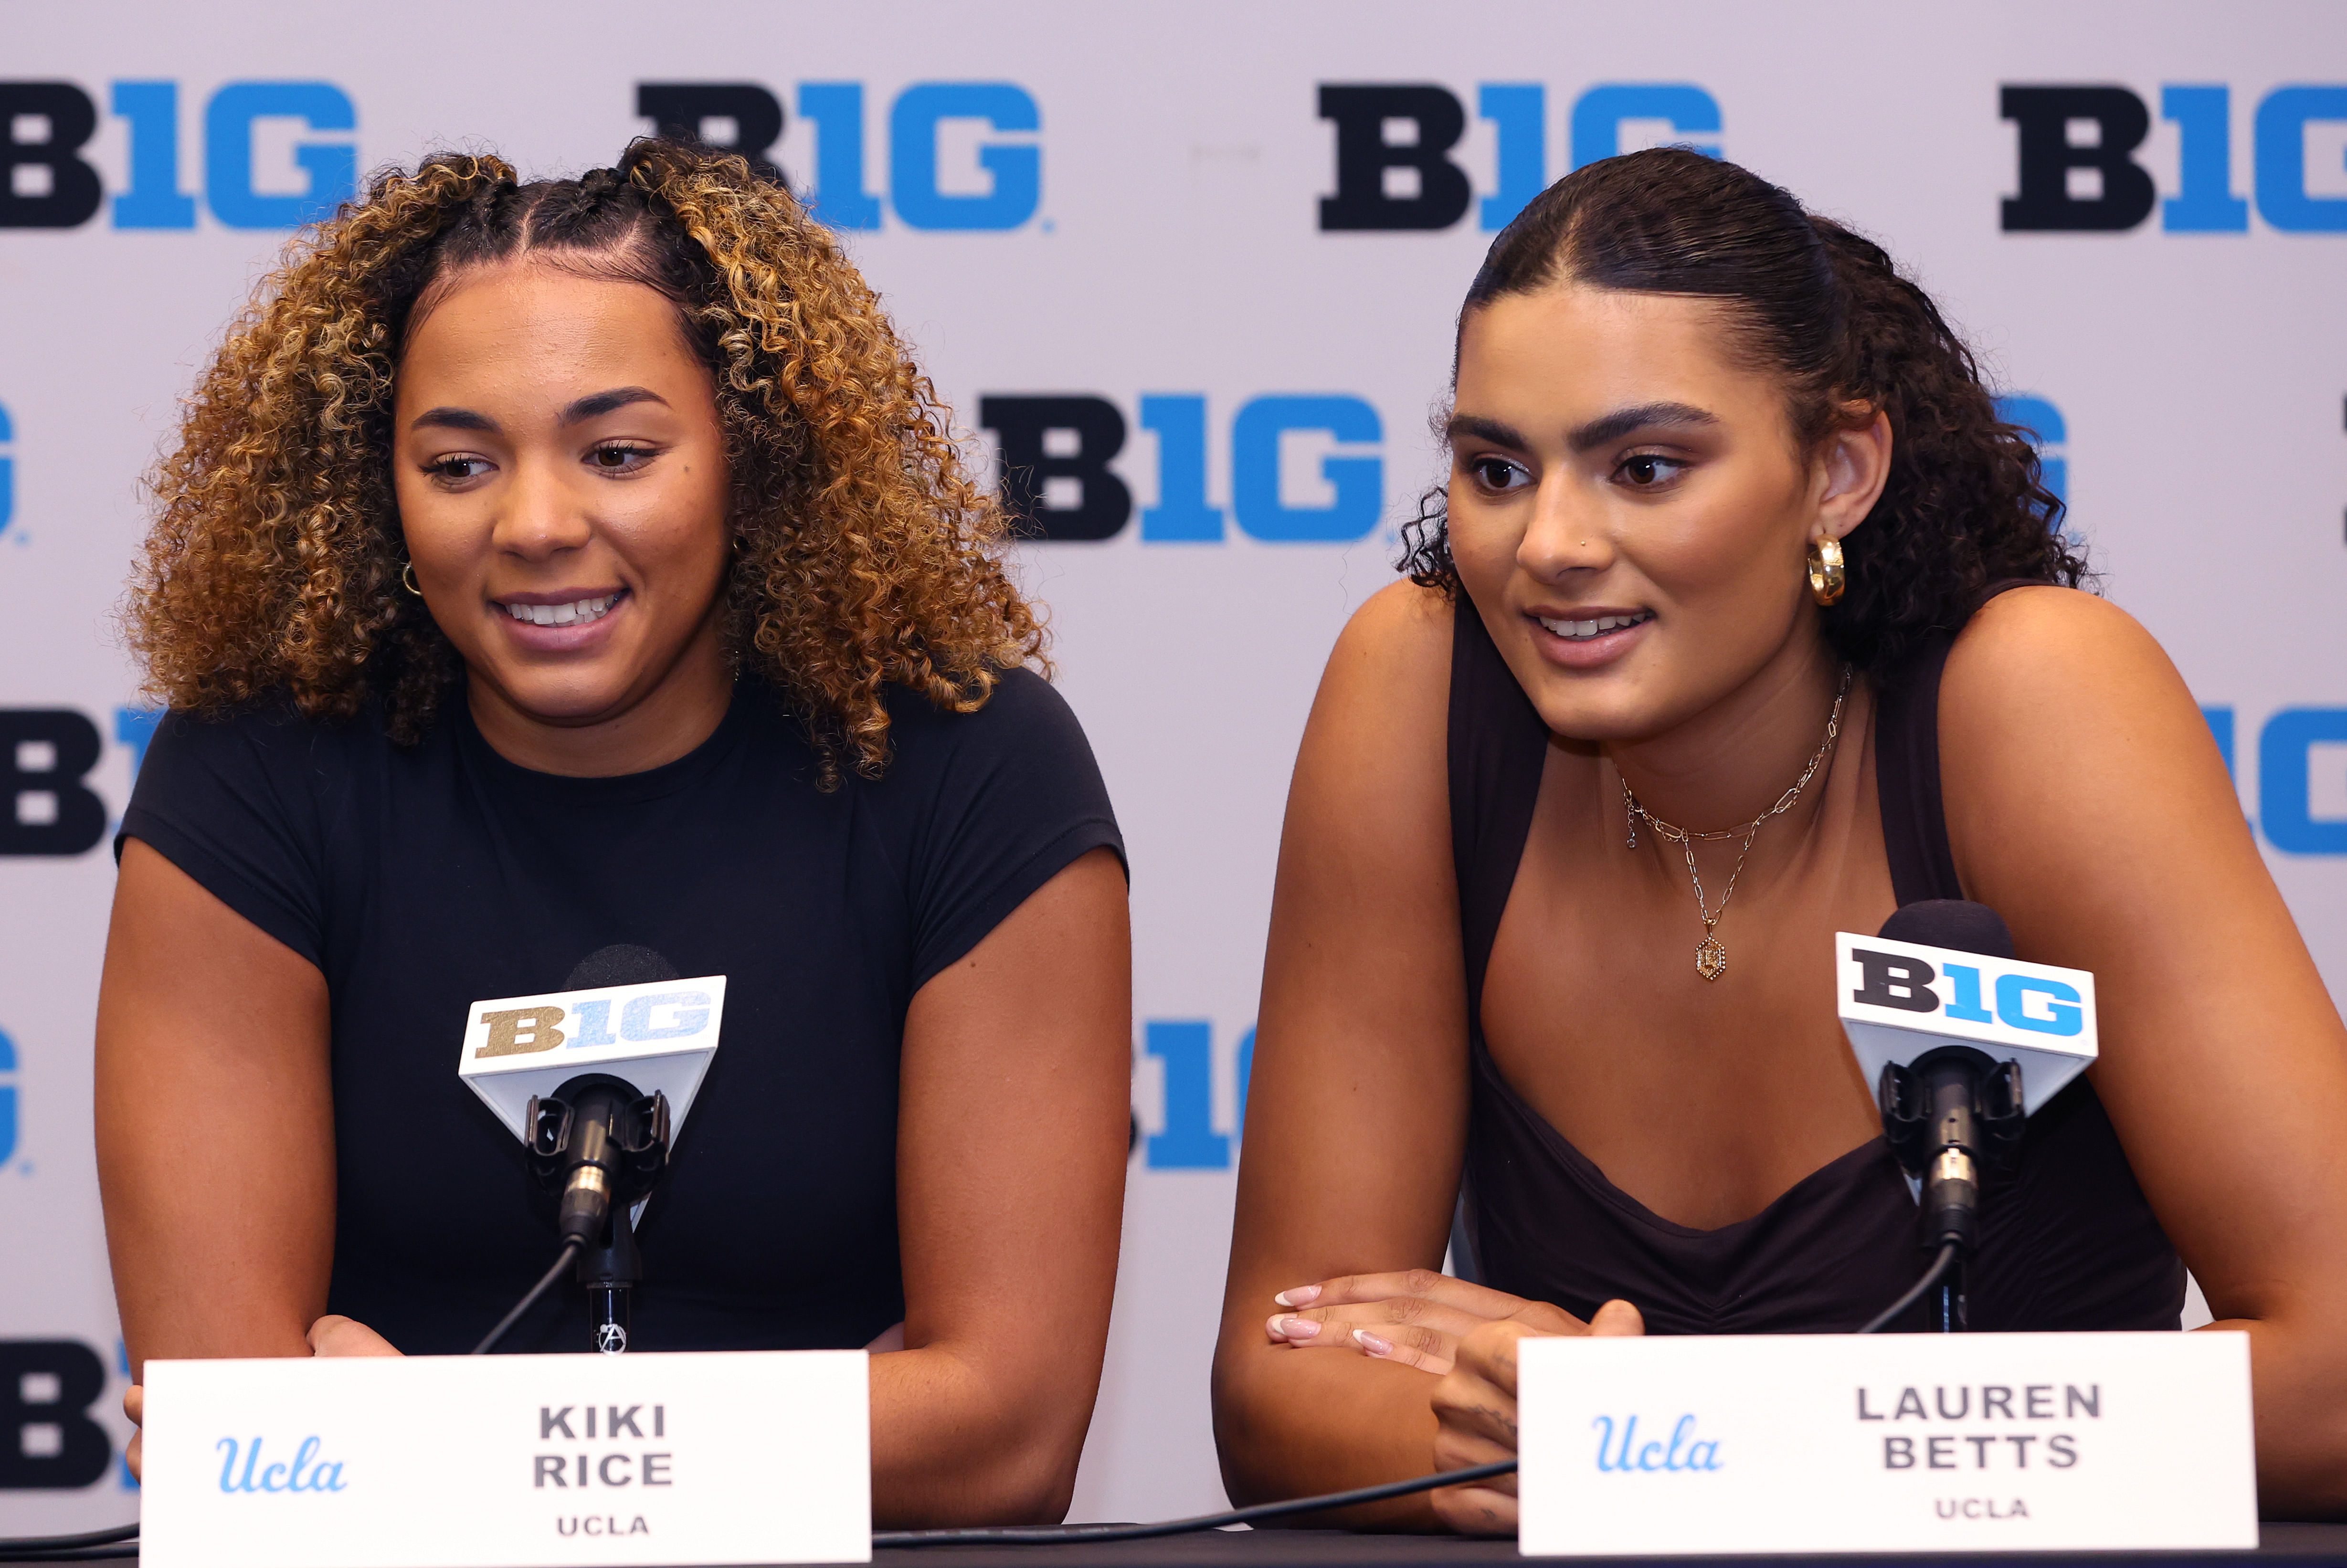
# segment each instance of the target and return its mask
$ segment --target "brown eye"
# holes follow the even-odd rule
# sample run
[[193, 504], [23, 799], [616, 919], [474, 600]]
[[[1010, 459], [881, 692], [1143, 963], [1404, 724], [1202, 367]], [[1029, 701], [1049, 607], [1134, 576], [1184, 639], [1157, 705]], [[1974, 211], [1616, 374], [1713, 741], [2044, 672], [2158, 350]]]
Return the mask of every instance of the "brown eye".
[[487, 471], [489, 465], [482, 458], [458, 456], [444, 457], [425, 466], [426, 474], [449, 482], [461, 482], [472, 479]]
[[649, 449], [641, 446], [609, 445], [595, 447], [589, 456], [592, 466], [604, 472], [623, 473], [641, 466], [652, 455]]
[[1655, 487], [1676, 477], [1688, 466], [1683, 462], [1658, 455], [1642, 454], [1624, 458], [1617, 471], [1633, 487]]
[[1491, 490], [1504, 491], [1519, 487], [1529, 482], [1530, 477], [1518, 464], [1495, 456], [1479, 457], [1469, 464], [1469, 470], [1479, 484]]

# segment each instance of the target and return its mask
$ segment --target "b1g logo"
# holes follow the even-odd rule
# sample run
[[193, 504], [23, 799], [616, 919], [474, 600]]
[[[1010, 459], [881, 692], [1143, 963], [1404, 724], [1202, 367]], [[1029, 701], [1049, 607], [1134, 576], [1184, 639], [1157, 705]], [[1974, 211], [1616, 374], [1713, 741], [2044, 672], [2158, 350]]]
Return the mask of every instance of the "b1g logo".
[[76, 1340], [0, 1340], [0, 1490], [76, 1489], [90, 1486], [106, 1475], [113, 1455], [112, 1438], [88, 1414], [108, 1384], [103, 1362], [90, 1347]]
[[[2168, 84], [2159, 90], [2160, 117], [2177, 127], [2176, 194], [2161, 199], [2152, 172], [2135, 159], [2153, 124], [2146, 99], [2121, 85], [2004, 85], [1998, 112], [2017, 127], [2018, 194], [2003, 200], [2001, 224], [2004, 231], [2122, 231], [2137, 228], [2158, 208], [2165, 232], [2244, 233], [2250, 229], [2250, 204], [2232, 187], [2232, 92], [2224, 85]], [[2259, 103], [2252, 120], [2253, 190], [2258, 215], [2275, 231], [2298, 233], [2347, 233], [2347, 85], [2287, 85], [2271, 89]]]
[[[219, 87], [206, 101], [201, 118], [200, 166], [203, 201], [218, 223], [239, 230], [288, 230], [324, 216], [356, 191], [355, 108], [343, 89], [323, 81], [236, 81]], [[71, 229], [87, 222], [98, 213], [106, 193], [100, 173], [82, 154], [97, 128], [97, 104], [82, 87], [66, 81], [0, 81], [0, 228]], [[165, 80], [113, 82], [108, 94], [109, 111], [128, 125], [127, 184], [107, 207], [112, 227], [122, 230], [193, 230], [197, 225], [197, 196], [181, 190], [179, 83]], [[255, 158], [260, 126], [290, 121], [294, 130], [288, 169], [266, 169]]]
[[[1476, 87], [1477, 114], [1494, 127], [1491, 187], [1478, 203], [1469, 172], [1451, 158], [1469, 123], [1461, 98], [1442, 85], [1415, 83], [1322, 84], [1317, 90], [1317, 115], [1335, 125], [1335, 192], [1318, 202], [1318, 228], [1325, 231], [1444, 230], [1457, 224], [1473, 206], [1481, 231], [1498, 231], [1548, 184], [1550, 133], [1547, 88], [1538, 83], [1483, 83]], [[1723, 119], [1717, 98], [1702, 87], [1675, 83], [1605, 83], [1590, 87], [1576, 97], [1567, 118], [1567, 169], [1574, 169], [1637, 147], [1665, 143], [1687, 145], [1718, 157]]]
[[[1383, 512], [1382, 419], [1368, 400], [1344, 394], [1276, 394], [1254, 397], [1238, 407], [1228, 426], [1229, 518], [1244, 535], [1269, 543], [1348, 543], [1371, 534]], [[1125, 447], [1129, 425], [1119, 405], [1095, 395], [1020, 395], [988, 394], [979, 398], [979, 423], [998, 436], [1002, 504], [1030, 538], [1050, 541], [1104, 540], [1122, 532], [1135, 511], [1132, 487], [1108, 466]], [[1209, 501], [1210, 424], [1207, 399], [1200, 394], [1150, 394], [1138, 398], [1139, 424], [1155, 437], [1158, 500], [1140, 509], [1143, 543], [1221, 543], [1226, 537], [1225, 509]]]
[[[1005, 231], [1019, 229], [1035, 216], [1041, 196], [1040, 112], [1030, 91], [1009, 82], [932, 81], [910, 84], [897, 94], [887, 113], [887, 205], [907, 228], [928, 231]], [[883, 197], [867, 190], [866, 87], [856, 81], [799, 83], [796, 112], [814, 128], [813, 190], [803, 191], [813, 215], [837, 230], [876, 230], [883, 227]], [[769, 87], [748, 82], [645, 82], [637, 85], [635, 113], [652, 121], [661, 132], [741, 152], [771, 178], [781, 173], [769, 155], [784, 136], [787, 119], [782, 102]], [[968, 169], [949, 148], [969, 155]]]

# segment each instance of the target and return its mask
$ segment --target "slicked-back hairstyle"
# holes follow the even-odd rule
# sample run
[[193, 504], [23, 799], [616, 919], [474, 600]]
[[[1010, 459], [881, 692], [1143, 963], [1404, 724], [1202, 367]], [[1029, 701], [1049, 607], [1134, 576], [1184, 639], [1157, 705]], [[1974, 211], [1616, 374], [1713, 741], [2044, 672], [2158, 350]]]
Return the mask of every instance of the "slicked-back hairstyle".
[[[1886, 488], [1863, 524], [1843, 541], [1848, 578], [1844, 598], [1822, 612], [1827, 637], [1842, 658], [1870, 671], [1897, 665], [1932, 628], [1958, 626], [1990, 581], [2014, 578], [2077, 587], [2086, 573], [2082, 552], [2057, 531], [2064, 506], [2043, 484], [2037, 454], [2020, 429], [2000, 420], [1973, 354], [1931, 300], [1873, 241], [1805, 210], [1791, 194], [1740, 167], [1683, 149], [1666, 147], [1592, 162], [1549, 187], [1495, 239], [1467, 294], [1460, 320], [1494, 299], [1569, 282], [1604, 289], [1706, 297], [1724, 302], [1729, 353], [1783, 384], [1792, 437], [1804, 453], [1850, 421], [1852, 405], [1887, 414], [1894, 443]], [[1455, 594], [1460, 585], [1448, 544], [1444, 490], [1435, 488], [1406, 528], [1402, 569], [1417, 581]]]
[[153, 694], [179, 711], [216, 713], [279, 695], [310, 716], [349, 719], [377, 697], [393, 739], [414, 744], [459, 685], [460, 660], [420, 600], [399, 588], [406, 556], [391, 478], [396, 368], [417, 314], [469, 269], [518, 257], [651, 286], [674, 302], [683, 336], [711, 372], [725, 441], [733, 554], [723, 590], [728, 652], [766, 678], [805, 719], [831, 784], [844, 765], [876, 777], [887, 760], [887, 686], [898, 683], [957, 712], [976, 709], [1005, 669], [1043, 659], [1043, 628], [1003, 569], [1004, 520], [955, 441], [931, 386], [829, 231], [739, 157], [657, 138], [633, 142], [617, 166], [571, 179], [524, 183], [496, 156], [442, 154], [374, 177], [367, 193], [298, 240], [228, 334], [187, 405], [177, 445], [150, 477], [159, 510], [135, 573], [124, 622]]

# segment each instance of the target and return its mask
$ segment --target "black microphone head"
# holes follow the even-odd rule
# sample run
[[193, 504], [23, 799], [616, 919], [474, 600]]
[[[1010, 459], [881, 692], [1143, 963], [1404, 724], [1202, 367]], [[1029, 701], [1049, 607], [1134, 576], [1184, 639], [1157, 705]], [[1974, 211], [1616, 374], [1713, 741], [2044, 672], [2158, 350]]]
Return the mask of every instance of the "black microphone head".
[[1883, 924], [1878, 935], [1886, 939], [2008, 958], [2015, 957], [2011, 934], [2003, 917], [1990, 907], [1968, 900], [1933, 899], [1904, 904]]
[[679, 972], [661, 952], [645, 947], [616, 943], [598, 949], [579, 961], [559, 989], [564, 992], [679, 979]]

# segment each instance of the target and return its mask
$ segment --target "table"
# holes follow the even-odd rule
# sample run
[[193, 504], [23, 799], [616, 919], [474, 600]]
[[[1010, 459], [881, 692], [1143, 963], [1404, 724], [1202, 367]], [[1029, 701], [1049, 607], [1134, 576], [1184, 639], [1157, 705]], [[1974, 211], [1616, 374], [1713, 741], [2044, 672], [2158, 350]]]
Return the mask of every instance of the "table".
[[[1265, 1530], [1220, 1532], [1124, 1542], [891, 1549], [874, 1553], [876, 1568], [1475, 1568], [1521, 1562], [1512, 1541], [1429, 1536], [1358, 1534], [1336, 1531]], [[1705, 1568], [1716, 1565], [1816, 1562], [1832, 1568], [1917, 1568], [1946, 1563], [2009, 1568], [2058, 1563], [2069, 1565], [2154, 1563], [2171, 1568], [2206, 1563], [2347, 1564], [2347, 1524], [2266, 1523], [2260, 1547], [2253, 1553], [2205, 1552], [2102, 1553], [1854, 1554], [1804, 1558], [1676, 1558], [1548, 1560], [1595, 1568], [1608, 1563], [1650, 1568]]]
[[[1132, 1542], [889, 1549], [875, 1553], [876, 1568], [1481, 1568], [1521, 1562], [1512, 1541], [1429, 1536], [1358, 1534], [1337, 1531], [1267, 1530], [1217, 1532]], [[2347, 1524], [2268, 1523], [2256, 1553], [1987, 1553], [1969, 1555], [1842, 1555], [1804, 1558], [1676, 1558], [1552, 1560], [1594, 1568], [1722, 1568], [1814, 1562], [1829, 1568], [1931, 1568], [1937, 1564], [2023, 1568], [2058, 1563], [2071, 1568], [2157, 1563], [2162, 1568], [2195, 1568], [2200, 1564], [2347, 1564]]]

